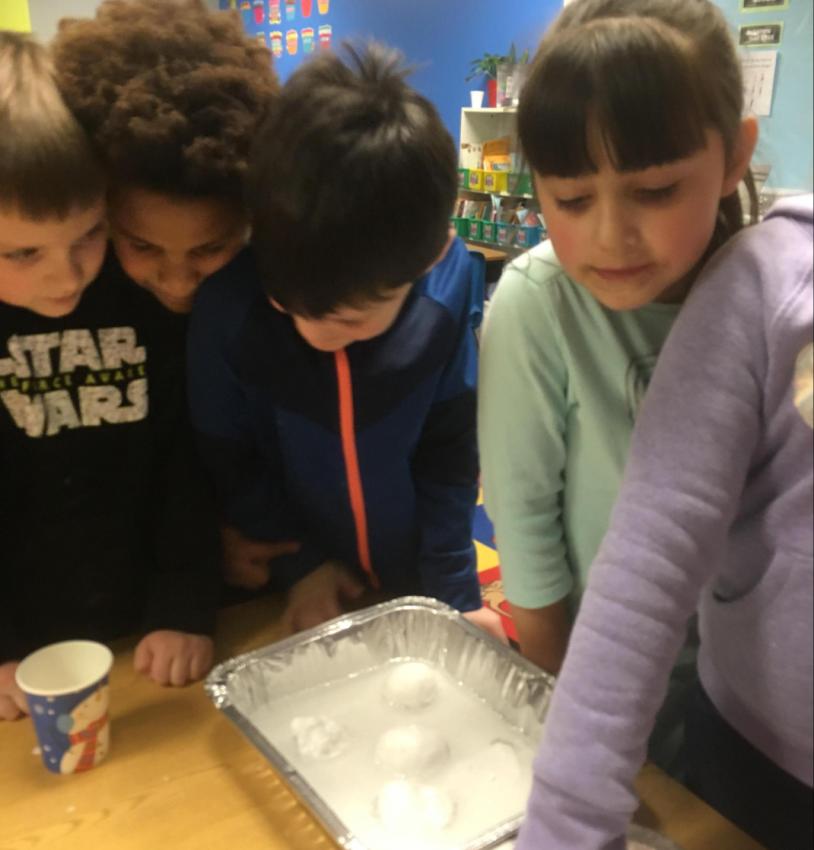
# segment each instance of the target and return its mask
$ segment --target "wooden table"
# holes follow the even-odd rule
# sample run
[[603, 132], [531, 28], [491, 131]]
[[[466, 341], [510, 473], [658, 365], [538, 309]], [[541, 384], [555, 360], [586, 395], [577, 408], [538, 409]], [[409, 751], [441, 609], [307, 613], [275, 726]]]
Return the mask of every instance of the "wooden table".
[[[161, 689], [132, 672], [132, 643], [116, 644], [116, 660], [111, 676], [112, 747], [107, 761], [85, 774], [61, 776], [47, 772], [33, 751], [36, 742], [30, 721], [0, 722], [0, 850], [216, 850], [336, 850], [333, 843], [260, 754], [212, 704], [199, 684], [185, 689]], [[643, 801], [639, 821], [672, 837], [686, 850], [760, 850], [759, 846], [654, 767], [646, 767], [638, 784]], [[271, 597], [223, 611], [219, 629], [220, 658], [226, 658], [284, 637], [279, 624], [280, 600]]]

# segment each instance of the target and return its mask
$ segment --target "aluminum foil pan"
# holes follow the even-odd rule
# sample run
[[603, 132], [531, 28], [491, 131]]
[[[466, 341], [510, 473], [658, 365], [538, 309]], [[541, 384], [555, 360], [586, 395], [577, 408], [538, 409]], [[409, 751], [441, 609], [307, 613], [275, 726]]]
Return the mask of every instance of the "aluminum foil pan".
[[[649, 829], [634, 824], [630, 828], [628, 835], [629, 848], [636, 850], [640, 848], [643, 850], [681, 850], [681, 848], [669, 839]], [[495, 850], [514, 850], [515, 844], [514, 840], [509, 840], [495, 848]]]
[[[295, 760], [278, 739], [257, 721], [258, 715], [280, 710], [280, 736], [287, 735], [287, 705], [321, 689], [323, 705], [332, 707], [332, 690], [341, 689], [396, 660], [420, 661], [438, 670], [459, 687], [498, 714], [508, 733], [536, 748], [553, 687], [553, 678], [469, 623], [460, 613], [438, 601], [419, 597], [406, 597], [350, 614], [280, 642], [221, 663], [209, 674], [204, 687], [216, 706], [226, 714], [260, 750], [340, 846], [349, 850], [383, 850], [356, 834], [314, 786], [316, 774], [293, 764]], [[456, 850], [485, 850], [498, 847], [517, 834], [525, 808], [525, 798], [518, 800], [510, 817], [504, 818], [454, 846]], [[350, 772], [346, 784], [358, 785], [361, 775]], [[459, 725], [466, 726], [469, 717], [463, 717]], [[424, 850], [411, 844], [409, 850]], [[342, 696], [342, 704], [353, 701]]]

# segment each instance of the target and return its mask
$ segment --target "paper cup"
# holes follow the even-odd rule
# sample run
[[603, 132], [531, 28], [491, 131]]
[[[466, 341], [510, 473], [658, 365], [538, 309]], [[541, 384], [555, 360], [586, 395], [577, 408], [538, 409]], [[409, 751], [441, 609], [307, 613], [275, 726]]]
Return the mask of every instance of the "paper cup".
[[482, 108], [484, 100], [485, 92], [481, 90], [474, 90], [470, 91], [471, 105], [472, 108]]
[[108, 711], [109, 693], [108, 678], [113, 659], [111, 651], [104, 645], [90, 641], [77, 640], [58, 643], [40, 649], [23, 659], [16, 671], [17, 684], [26, 696], [38, 739], [44, 765], [54, 773], [67, 774], [86, 771], [100, 763], [107, 755], [110, 737]]

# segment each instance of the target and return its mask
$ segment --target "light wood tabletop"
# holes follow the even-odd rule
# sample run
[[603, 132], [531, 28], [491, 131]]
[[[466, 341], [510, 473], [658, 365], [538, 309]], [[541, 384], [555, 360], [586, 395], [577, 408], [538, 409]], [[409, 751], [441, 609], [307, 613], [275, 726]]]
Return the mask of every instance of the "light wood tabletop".
[[[35, 753], [36, 741], [30, 721], [0, 722], [0, 850], [239, 850], [335, 850], [335, 846], [266, 761], [227, 718], [215, 709], [200, 684], [183, 689], [161, 689], [132, 670], [132, 642], [115, 644], [116, 659], [111, 676], [111, 751], [106, 761], [86, 773], [66, 777], [48, 773]], [[647, 766], [640, 775], [639, 788], [643, 803], [638, 821], [671, 837], [685, 850], [760, 850], [759, 846], [654, 767]], [[269, 597], [229, 609], [221, 613], [218, 637], [221, 660], [282, 638], [280, 600]]]

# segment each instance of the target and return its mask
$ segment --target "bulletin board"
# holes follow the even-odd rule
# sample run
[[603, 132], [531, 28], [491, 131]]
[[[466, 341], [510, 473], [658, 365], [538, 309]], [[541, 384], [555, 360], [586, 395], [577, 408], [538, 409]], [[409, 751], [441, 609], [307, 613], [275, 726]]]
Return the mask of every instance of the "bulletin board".
[[237, 9], [241, 14], [245, 31], [271, 50], [276, 68], [281, 77], [285, 78], [306, 58], [320, 49], [330, 49], [334, 41], [334, 13], [336, 6], [348, 0], [219, 0], [220, 9]]
[[9, 30], [21, 32], [31, 32], [31, 27], [30, 14], [28, 0], [0, 0], [0, 30]]

